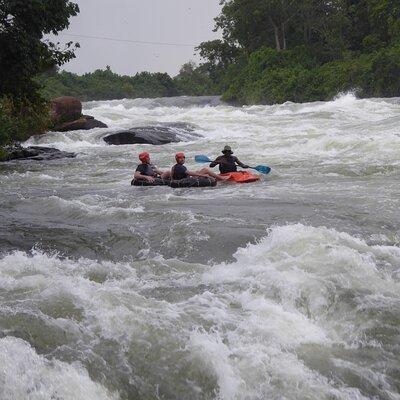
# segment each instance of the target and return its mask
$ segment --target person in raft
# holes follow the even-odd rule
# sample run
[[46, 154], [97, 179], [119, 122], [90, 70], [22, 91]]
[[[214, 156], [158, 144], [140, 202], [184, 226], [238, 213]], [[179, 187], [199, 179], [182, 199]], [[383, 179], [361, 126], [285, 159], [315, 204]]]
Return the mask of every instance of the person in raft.
[[185, 157], [184, 153], [180, 152], [175, 155], [176, 164], [172, 167], [171, 172], [171, 176], [173, 180], [179, 180], [187, 178], [190, 176], [197, 177], [203, 177], [210, 178], [216, 180], [226, 180], [228, 177], [222, 177], [214, 173], [208, 169], [204, 168], [198, 171], [193, 172], [188, 170], [183, 164], [185, 163]]
[[212, 162], [208, 165], [212, 168], [219, 164], [219, 170], [221, 174], [233, 172], [237, 172], [237, 165], [243, 168], [249, 168], [249, 166], [242, 163], [237, 157], [232, 155], [233, 154], [232, 150], [230, 146], [226, 145], [222, 151], [223, 155], [218, 157]]
[[157, 178], [167, 179], [171, 177], [171, 173], [168, 171], [163, 172], [153, 165], [150, 160], [150, 156], [148, 152], [143, 152], [139, 154], [139, 159], [142, 163], [138, 165], [134, 174], [134, 179], [141, 180], [145, 180], [151, 183]]

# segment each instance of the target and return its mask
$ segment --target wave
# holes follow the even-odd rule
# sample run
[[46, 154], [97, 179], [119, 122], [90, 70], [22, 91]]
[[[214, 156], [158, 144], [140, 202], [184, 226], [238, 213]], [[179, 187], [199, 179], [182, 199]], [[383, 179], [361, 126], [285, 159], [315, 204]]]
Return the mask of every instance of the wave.
[[210, 106], [214, 107], [223, 104], [221, 101], [219, 96], [181, 96], [177, 97], [147, 98], [128, 99], [105, 101], [92, 101], [83, 103], [84, 110], [92, 110], [100, 107], [107, 106], [121, 110], [128, 110], [137, 107], [147, 108], [148, 109], [162, 107], [176, 107], [180, 108], [189, 107], [199, 107]]
[[18, 399], [37, 399], [50, 400], [56, 398], [66, 400], [82, 399], [105, 400], [117, 399], [119, 396], [110, 392], [100, 384], [92, 381], [87, 371], [81, 364], [75, 363], [70, 364], [54, 359], [48, 359], [40, 355], [25, 341], [11, 337], [0, 338], [0, 362], [2, 366], [0, 373], [0, 397], [5, 400]]
[[[373, 396], [385, 399], [394, 399], [397, 362], [396, 347], [400, 331], [395, 322], [400, 308], [400, 249], [395, 246], [369, 245], [365, 240], [332, 229], [296, 224], [272, 227], [259, 242], [238, 249], [234, 256], [235, 261], [210, 265], [194, 264], [160, 257], [128, 262], [100, 262], [83, 258], [73, 260], [36, 251], [31, 254], [16, 251], [0, 258], [0, 288], [8, 293], [20, 293], [13, 312], [23, 321], [26, 310], [23, 299], [29, 299], [30, 313], [46, 323], [46, 333], [38, 328], [39, 337], [62, 327], [67, 332], [65, 345], [73, 349], [82, 340], [92, 353], [101, 351], [93, 343], [99, 342], [103, 348], [110, 340], [117, 358], [130, 369], [131, 379], [123, 369], [117, 369], [118, 380], [107, 368], [107, 355], [100, 354], [106, 360], [101, 370], [114, 391], [122, 381], [126, 397], [134, 389], [143, 396], [151, 396], [151, 391], [158, 383], [161, 396], [170, 393], [180, 398], [257, 399], [278, 397], [320, 399], [367, 399]], [[364, 351], [367, 347], [371, 361], [365, 365]], [[7, 309], [3, 303], [0, 308], [3, 320]], [[3, 346], [13, 348], [12, 339]], [[56, 310], [61, 301], [65, 306]]]

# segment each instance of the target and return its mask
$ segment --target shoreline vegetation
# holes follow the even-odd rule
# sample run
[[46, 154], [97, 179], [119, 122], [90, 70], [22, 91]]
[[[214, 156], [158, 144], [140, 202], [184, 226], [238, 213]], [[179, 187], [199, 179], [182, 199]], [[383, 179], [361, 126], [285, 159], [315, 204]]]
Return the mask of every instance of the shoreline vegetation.
[[56, 44], [42, 41], [44, 34], [60, 32], [69, 26], [69, 18], [78, 14], [79, 7], [69, 0], [40, 0], [31, 7], [22, 2], [4, 2], [0, 4], [0, 72], [4, 78], [0, 84], [0, 158], [5, 155], [1, 147], [12, 142], [26, 140], [29, 136], [46, 131], [50, 127], [48, 103], [51, 98], [62, 96], [73, 96], [83, 101], [146, 97], [221, 95], [223, 100], [236, 105], [253, 104], [274, 104], [288, 101], [297, 102], [324, 101], [333, 99], [339, 92], [354, 91], [358, 97], [392, 97], [400, 95], [400, 8], [396, 2], [381, 0], [307, 0], [300, 2], [289, 0], [221, 0], [221, 14], [215, 18], [215, 31], [222, 32], [222, 39], [203, 42], [195, 49], [203, 60], [199, 66], [190, 61], [182, 66], [178, 75], [173, 78], [165, 73], [142, 72], [130, 77], [115, 74], [110, 67], [80, 76], [69, 72], [58, 72], [58, 67], [75, 57], [74, 49], [80, 45], [69, 42], [63, 50]]
[[67, 96], [75, 97], [82, 101], [105, 100], [116, 100], [126, 98], [145, 98], [170, 97], [184, 95], [191, 96], [218, 95], [215, 86], [207, 75], [201, 72], [193, 62], [188, 62], [181, 67], [180, 73], [176, 76], [172, 77], [166, 73], [158, 73], [140, 72], [133, 76], [119, 75], [113, 72], [108, 65], [104, 70], [99, 69], [91, 73], [80, 75], [65, 71], [59, 72], [55, 70], [40, 75], [35, 79], [41, 87], [40, 94], [48, 100], [58, 97]]

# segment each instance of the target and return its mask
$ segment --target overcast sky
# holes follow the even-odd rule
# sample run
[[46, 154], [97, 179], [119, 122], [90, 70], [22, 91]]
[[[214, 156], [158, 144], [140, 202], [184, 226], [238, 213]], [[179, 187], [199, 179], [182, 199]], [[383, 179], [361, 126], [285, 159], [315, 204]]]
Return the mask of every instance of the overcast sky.
[[[56, 40], [62, 43], [71, 40], [80, 42], [81, 47], [76, 53], [77, 58], [64, 65], [62, 69], [80, 74], [110, 65], [112, 70], [120, 74], [132, 75], [139, 71], [166, 72], [173, 76], [177, 74], [181, 65], [190, 60], [199, 61], [198, 57], [194, 56], [194, 45], [198, 45], [200, 42], [220, 37], [220, 34], [212, 31], [214, 24], [213, 18], [219, 14], [220, 10], [219, 0], [73, 0], [80, 6], [80, 14], [76, 17], [71, 18], [71, 24], [69, 29], [62, 32]], [[147, 44], [133, 43], [128, 41], [142, 41], [147, 42], [170, 43], [175, 45]], [[104, 39], [85, 38], [80, 36], [100, 37]], [[111, 41], [104, 38], [115, 38], [123, 41]], [[191, 46], [181, 46], [176, 44], [186, 44]]]

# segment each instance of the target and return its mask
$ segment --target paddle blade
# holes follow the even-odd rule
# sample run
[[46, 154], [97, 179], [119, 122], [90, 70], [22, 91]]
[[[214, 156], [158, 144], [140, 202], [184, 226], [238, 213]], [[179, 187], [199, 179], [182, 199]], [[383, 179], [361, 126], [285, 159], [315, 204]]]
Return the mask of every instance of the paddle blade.
[[204, 155], [196, 155], [195, 157], [195, 161], [199, 163], [209, 163], [213, 161], [209, 159], [210, 158]]
[[270, 167], [261, 165], [257, 165], [259, 166], [253, 167], [251, 168], [254, 169], [263, 174], [266, 174], [270, 173], [271, 169]]

